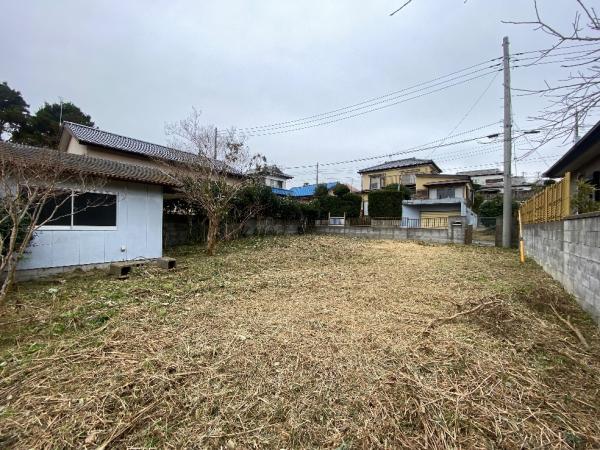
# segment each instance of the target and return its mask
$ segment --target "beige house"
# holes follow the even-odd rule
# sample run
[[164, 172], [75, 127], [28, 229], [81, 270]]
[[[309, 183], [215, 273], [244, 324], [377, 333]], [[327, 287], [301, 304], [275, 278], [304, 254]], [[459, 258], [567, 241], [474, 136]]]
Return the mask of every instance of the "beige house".
[[441, 169], [431, 160], [412, 158], [408, 158], [400, 160], [390, 161], [374, 166], [359, 170], [358, 172], [361, 176], [361, 186], [363, 201], [362, 211], [364, 215], [368, 215], [368, 193], [371, 191], [381, 189], [392, 184], [400, 184], [406, 186], [412, 191], [416, 192], [417, 174], [437, 174], [441, 173]]
[[475, 225], [477, 221], [477, 215], [471, 210], [473, 199], [473, 184], [468, 176], [445, 174], [416, 174], [416, 194], [412, 199], [403, 201], [402, 206], [402, 216], [403, 226], [411, 227], [436, 228], [446, 228], [450, 217], [466, 217], [468, 225]]

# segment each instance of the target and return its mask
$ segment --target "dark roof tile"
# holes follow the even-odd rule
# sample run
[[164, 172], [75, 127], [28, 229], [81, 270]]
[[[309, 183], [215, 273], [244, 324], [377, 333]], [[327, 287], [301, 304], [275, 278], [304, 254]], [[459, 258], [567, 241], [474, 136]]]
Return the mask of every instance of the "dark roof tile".
[[132, 153], [152, 158], [157, 158], [182, 162], [192, 161], [195, 155], [190, 153], [160, 145], [151, 143], [82, 125], [70, 122], [64, 122], [63, 126], [67, 130], [80, 142], [105, 147], [111, 149]]
[[56, 150], [4, 142], [0, 142], [0, 157], [11, 157], [33, 166], [41, 161], [51, 161], [66, 171], [121, 180], [170, 186], [175, 186], [174, 180], [158, 168], [120, 162], [111, 160], [63, 152]]
[[359, 170], [358, 173], [362, 173], [376, 171], [392, 169], [406, 167], [416, 166], [428, 164], [433, 164], [437, 169], [437, 165], [430, 159], [407, 158], [407, 159], [396, 160], [392, 161], [388, 161], [378, 165]]

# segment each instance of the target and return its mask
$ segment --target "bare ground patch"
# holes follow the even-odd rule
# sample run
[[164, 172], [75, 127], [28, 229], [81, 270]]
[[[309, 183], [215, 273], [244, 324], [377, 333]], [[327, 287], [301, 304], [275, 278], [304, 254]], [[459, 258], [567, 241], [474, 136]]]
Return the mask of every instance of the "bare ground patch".
[[[418, 245], [414, 243], [352, 239], [324, 236], [249, 239], [229, 244], [216, 258], [205, 258], [194, 247], [180, 250], [179, 269], [169, 274], [152, 268], [139, 270], [128, 280], [120, 281], [95, 273], [20, 285], [11, 307], [0, 319], [2, 334], [0, 345], [0, 445], [21, 448], [103, 447], [311, 447], [510, 448], [521, 447], [592, 448], [600, 446], [600, 341], [598, 329], [556, 283], [531, 262], [520, 266], [514, 253], [490, 248]], [[585, 348], [575, 334], [553, 313], [550, 305], [582, 332], [590, 347]]]

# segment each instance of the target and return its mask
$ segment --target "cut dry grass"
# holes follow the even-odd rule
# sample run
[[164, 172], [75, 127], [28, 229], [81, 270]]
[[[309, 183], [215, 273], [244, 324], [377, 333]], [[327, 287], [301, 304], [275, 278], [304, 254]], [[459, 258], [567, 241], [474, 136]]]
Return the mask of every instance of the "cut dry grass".
[[[150, 267], [136, 271], [128, 281], [110, 279], [101, 272], [20, 285], [12, 300], [13, 306], [1, 316], [0, 446], [59, 448], [162, 447], [387, 448], [600, 448], [600, 339], [597, 328], [564, 291], [532, 262], [520, 266], [514, 253], [491, 248], [436, 246], [390, 241], [372, 241], [326, 236], [304, 236], [241, 240], [227, 245], [216, 258], [206, 258], [195, 248], [184, 248], [178, 255], [179, 269], [168, 273]], [[552, 308], [586, 338], [588, 349]]]

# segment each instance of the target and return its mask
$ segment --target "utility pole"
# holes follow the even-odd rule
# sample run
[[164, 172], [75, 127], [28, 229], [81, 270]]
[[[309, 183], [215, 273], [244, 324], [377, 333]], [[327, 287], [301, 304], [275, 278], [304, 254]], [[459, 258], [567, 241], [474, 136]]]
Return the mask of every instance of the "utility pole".
[[61, 97], [59, 97], [60, 103], [60, 111], [59, 122], [59, 126], [62, 126], [62, 122], [63, 108], [63, 98]]
[[510, 72], [509, 49], [509, 41], [508, 37], [503, 37], [503, 64], [504, 86], [504, 178], [503, 211], [502, 246], [506, 248], [510, 247], [511, 243], [512, 211], [512, 180], [511, 175], [512, 131], [511, 102]]
[[214, 160], [218, 159], [217, 158], [217, 139], [218, 131], [217, 127], [215, 127], [214, 132]]
[[316, 168], [316, 184], [318, 187], [319, 181], [319, 164], [317, 161]]
[[574, 128], [574, 143], [577, 143], [579, 139], [579, 134], [578, 115], [578, 111], [579, 110], [575, 109], [575, 113], [574, 117], [575, 121]]

